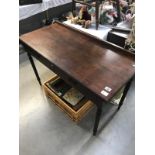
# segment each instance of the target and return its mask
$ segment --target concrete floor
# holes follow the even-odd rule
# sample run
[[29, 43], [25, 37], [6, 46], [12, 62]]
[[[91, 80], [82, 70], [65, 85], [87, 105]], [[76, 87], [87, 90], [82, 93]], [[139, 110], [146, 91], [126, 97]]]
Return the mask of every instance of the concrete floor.
[[[103, 106], [103, 112], [99, 128], [100, 129], [97, 136], [92, 136], [92, 132], [96, 108], [95, 107], [88, 113], [84, 119], [77, 124], [71, 121], [66, 114], [61, 111], [50, 101], [46, 97], [44, 93], [38, 83], [32, 69], [27, 57], [25, 53], [20, 56], [20, 65], [19, 72], [20, 76], [19, 81], [19, 88], [20, 92], [19, 96], [20, 106], [20, 145], [19, 147], [20, 155], [134, 155], [135, 149], [135, 87], [133, 82], [123, 106], [122, 107], [119, 112], [115, 113], [117, 106], [109, 104]], [[54, 74], [37, 61], [35, 61], [37, 67], [41, 77], [42, 81], [46, 81]]]

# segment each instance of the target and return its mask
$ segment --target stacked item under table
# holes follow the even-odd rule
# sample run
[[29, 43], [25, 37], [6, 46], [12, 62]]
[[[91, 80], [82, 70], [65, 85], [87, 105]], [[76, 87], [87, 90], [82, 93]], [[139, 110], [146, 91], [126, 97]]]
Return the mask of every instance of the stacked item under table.
[[77, 122], [81, 120], [88, 111], [92, 108], [94, 104], [89, 100], [80, 92], [76, 89], [67, 84], [66, 82], [57, 76], [56, 76], [52, 78], [43, 85], [43, 87], [47, 96], [48, 97], [61, 109], [74, 121]]

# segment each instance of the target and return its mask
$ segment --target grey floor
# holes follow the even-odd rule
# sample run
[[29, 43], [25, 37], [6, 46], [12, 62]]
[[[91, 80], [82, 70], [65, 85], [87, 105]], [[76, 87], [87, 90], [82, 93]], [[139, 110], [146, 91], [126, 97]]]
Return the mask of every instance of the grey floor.
[[[76, 124], [69, 119], [68, 116], [61, 111], [50, 101], [46, 97], [40, 86], [38, 84], [26, 54], [22, 54], [20, 57], [19, 75], [20, 73], [19, 82], [19, 88], [20, 92], [19, 96], [20, 108], [20, 145], [19, 147], [20, 155], [134, 155], [135, 153], [135, 88], [134, 82], [133, 82], [123, 106], [122, 107], [119, 112], [115, 113], [117, 106], [109, 104], [103, 106], [103, 112], [99, 128], [99, 132], [97, 136], [92, 136], [92, 131], [94, 120], [95, 112], [96, 108], [94, 107], [86, 116], [83, 120]], [[42, 80], [42, 81], [46, 81], [54, 74], [42, 65], [42, 64], [35, 60], [35, 62]]]

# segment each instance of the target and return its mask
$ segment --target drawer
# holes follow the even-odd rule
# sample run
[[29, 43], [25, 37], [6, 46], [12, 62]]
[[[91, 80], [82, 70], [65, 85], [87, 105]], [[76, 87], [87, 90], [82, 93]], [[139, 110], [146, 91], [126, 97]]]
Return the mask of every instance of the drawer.
[[[63, 88], [64, 87], [61, 92], [61, 93], [57, 91], [54, 87], [54, 84], [59, 81], [62, 80], [57, 76], [52, 77], [49, 81], [45, 82], [45, 84], [43, 86], [46, 96], [50, 98], [53, 102], [56, 105], [70, 117], [73, 121], [77, 122], [81, 120], [86, 114], [94, 105], [91, 101], [85, 98], [85, 96], [81, 99], [79, 101], [76, 105], [72, 105], [63, 98], [66, 93], [72, 89], [72, 87], [67, 84], [66, 85], [62, 84]], [[53, 86], [49, 86], [49, 84], [52, 85], [53, 83]]]

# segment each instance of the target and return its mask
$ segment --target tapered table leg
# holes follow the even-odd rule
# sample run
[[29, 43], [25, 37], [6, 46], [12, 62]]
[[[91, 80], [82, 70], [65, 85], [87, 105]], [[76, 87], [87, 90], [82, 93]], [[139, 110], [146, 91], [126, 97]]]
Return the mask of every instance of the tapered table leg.
[[120, 108], [123, 104], [125, 98], [130, 87], [132, 80], [132, 79], [126, 84], [123, 94], [123, 96], [122, 96], [117, 110], [121, 109]]
[[75, 2], [76, 1], [72, 0], [72, 12], [73, 14], [76, 8], [75, 3]]
[[96, 135], [99, 123], [102, 112], [102, 105], [98, 106], [97, 107], [96, 116], [94, 126], [93, 133], [94, 137]]
[[34, 72], [38, 81], [40, 85], [42, 85], [38, 72], [36, 68], [32, 57], [30, 53], [27, 52], [28, 57], [32, 66]]
[[96, 30], [98, 30], [99, 24], [99, 4], [98, 0], [96, 2]]
[[119, 0], [116, 0], [117, 13], [118, 17], [118, 22], [122, 21], [121, 20], [121, 16], [120, 5]]

